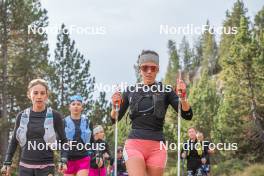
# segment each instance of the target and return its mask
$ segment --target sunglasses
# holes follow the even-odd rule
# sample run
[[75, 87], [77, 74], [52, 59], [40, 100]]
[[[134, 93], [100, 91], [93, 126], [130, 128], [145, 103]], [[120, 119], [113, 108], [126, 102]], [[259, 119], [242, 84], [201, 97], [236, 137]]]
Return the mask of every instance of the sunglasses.
[[153, 66], [143, 65], [144, 66], [140, 66], [140, 68], [143, 72], [147, 72], [149, 69], [151, 72], [155, 72], [159, 69], [158, 68], [157, 66]]

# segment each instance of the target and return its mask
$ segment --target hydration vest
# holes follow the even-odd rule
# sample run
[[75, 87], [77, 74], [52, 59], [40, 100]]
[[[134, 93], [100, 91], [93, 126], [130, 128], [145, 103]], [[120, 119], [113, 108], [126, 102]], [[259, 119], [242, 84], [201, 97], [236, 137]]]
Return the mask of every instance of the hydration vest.
[[[30, 114], [30, 108], [28, 108], [21, 114], [20, 124], [17, 130], [16, 134], [16, 138], [18, 141], [21, 147], [25, 146], [25, 145], [27, 141], [27, 133]], [[47, 108], [46, 117], [44, 122], [44, 126], [45, 132], [43, 138], [46, 143], [56, 143], [56, 134], [54, 128], [53, 117], [53, 113], [51, 107]]]
[[[135, 92], [131, 92], [129, 98], [129, 107], [130, 105], [129, 113], [130, 117], [132, 120], [139, 116], [144, 116], [148, 115], [153, 116], [157, 119], [164, 119], [165, 117], [166, 112], [165, 105], [165, 93], [163, 92], [158, 91], [152, 92], [151, 91], [147, 92], [142, 92], [144, 91], [140, 89], [139, 91]], [[148, 98], [152, 99], [152, 102], [153, 106], [143, 111], [139, 111], [139, 104], [144, 98]], [[162, 86], [162, 84], [160, 83], [154, 83], [158, 86]]]
[[[81, 138], [82, 140], [85, 144], [90, 142], [91, 136], [91, 131], [89, 127], [89, 121], [87, 117], [83, 115], [81, 115], [80, 129], [81, 131]], [[75, 134], [75, 125], [73, 121], [70, 116], [68, 116], [64, 119], [65, 121], [65, 131], [67, 139], [71, 140], [71, 142], [74, 138]]]

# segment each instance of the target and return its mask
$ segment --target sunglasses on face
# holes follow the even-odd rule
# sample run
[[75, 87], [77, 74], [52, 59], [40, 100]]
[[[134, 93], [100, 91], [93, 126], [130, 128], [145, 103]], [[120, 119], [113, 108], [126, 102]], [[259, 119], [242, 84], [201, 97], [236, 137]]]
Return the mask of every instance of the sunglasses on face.
[[153, 66], [143, 65], [144, 66], [140, 66], [140, 68], [143, 72], [147, 72], [149, 69], [151, 72], [155, 72], [159, 69], [158, 68], [157, 66]]

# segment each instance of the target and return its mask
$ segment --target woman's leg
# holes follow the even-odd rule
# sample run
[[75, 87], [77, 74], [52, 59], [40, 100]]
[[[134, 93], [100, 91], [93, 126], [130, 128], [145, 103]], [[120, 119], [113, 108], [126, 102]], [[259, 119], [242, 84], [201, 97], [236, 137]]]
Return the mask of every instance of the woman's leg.
[[72, 164], [67, 163], [67, 169], [64, 173], [63, 175], [66, 176], [75, 176], [77, 172], [75, 169], [74, 165], [71, 163]]
[[165, 148], [165, 147], [160, 148], [160, 143], [158, 142], [153, 142], [149, 144], [152, 144], [146, 159], [147, 175], [150, 176], [162, 176], [166, 167], [167, 157], [167, 152]]
[[87, 169], [81, 169], [83, 170], [79, 170], [76, 175], [77, 176], [88, 176], [89, 172], [89, 170]]
[[85, 157], [79, 160], [75, 161], [76, 170], [75, 174], [76, 172], [76, 176], [88, 176], [89, 172], [90, 164], [90, 157]]
[[159, 167], [149, 166], [147, 166], [147, 175], [150, 176], [162, 176], [164, 171], [164, 169]]
[[145, 176], [146, 174], [146, 168], [145, 153], [148, 153], [148, 148], [147, 150], [148, 144], [145, 140], [130, 139], [126, 141], [125, 146], [123, 151], [123, 155], [126, 162], [126, 166], [127, 170], [129, 176]]
[[126, 161], [126, 165], [129, 176], [145, 176], [146, 171], [146, 167], [145, 162], [142, 158], [134, 157], [132, 158], [131, 158]]

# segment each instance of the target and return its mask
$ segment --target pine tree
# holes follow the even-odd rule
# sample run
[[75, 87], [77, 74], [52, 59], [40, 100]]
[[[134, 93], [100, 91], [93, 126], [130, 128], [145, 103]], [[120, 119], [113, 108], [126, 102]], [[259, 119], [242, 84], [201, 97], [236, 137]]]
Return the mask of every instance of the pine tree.
[[10, 18], [10, 14], [8, 13], [10, 6], [9, 2], [3, 1], [1, 1], [0, 4], [0, 52], [1, 56], [0, 64], [1, 72], [1, 76], [0, 81], [1, 79], [0, 100], [0, 106], [1, 104], [0, 111], [0, 115], [1, 121], [0, 126], [3, 131], [1, 132], [0, 139], [2, 142], [0, 149], [0, 159], [2, 159], [2, 153], [4, 153], [6, 149], [8, 136], [8, 114], [7, 110], [8, 102], [7, 92], [8, 74], [8, 46], [7, 48], [10, 33], [9, 32], [10, 24], [9, 20]]
[[[214, 34], [210, 33], [207, 29], [204, 34], [202, 36], [202, 67], [208, 69], [208, 73], [211, 75], [215, 74], [217, 72], [218, 62], [217, 49], [217, 45], [216, 43]], [[208, 30], [210, 27], [209, 21], [206, 22], [207, 28]]]
[[195, 126], [202, 132], [203, 132], [206, 137], [210, 138], [214, 129], [214, 124], [216, 113], [218, 108], [219, 100], [216, 89], [216, 85], [215, 80], [209, 77], [209, 73], [208, 68], [204, 68], [201, 77], [199, 81], [194, 83], [193, 87], [191, 88], [190, 93], [189, 99], [192, 106], [194, 116], [192, 121]]
[[255, 82], [257, 91], [255, 92], [257, 93], [261, 93], [256, 95], [256, 98], [258, 102], [264, 102], [264, 95], [260, 92], [263, 92], [264, 90], [264, 83], [263, 85], [264, 76], [263, 72], [264, 68], [264, 5], [260, 11], [259, 11], [255, 17], [255, 21], [253, 33], [254, 33], [254, 38], [253, 38], [257, 44], [258, 51], [259, 53], [259, 57], [256, 58], [254, 63], [254, 67], [256, 71], [255, 78], [256, 76], [257, 81]]
[[174, 41], [170, 40], [168, 41], [169, 57], [169, 62], [167, 67], [167, 71], [166, 73], [164, 82], [167, 84], [171, 85], [175, 85], [176, 81], [176, 77], [180, 68], [179, 56], [178, 55], [176, 45]]
[[111, 108], [111, 104], [106, 100], [106, 93], [104, 92], [100, 92], [100, 95], [98, 99], [96, 99], [92, 106], [92, 110], [90, 114], [90, 116], [94, 125], [101, 125], [106, 126], [109, 122], [110, 124], [110, 120], [109, 116]]
[[227, 59], [230, 45], [232, 43], [235, 34], [233, 34], [230, 32], [231, 28], [239, 28], [240, 24], [240, 20], [241, 16], [245, 16], [247, 10], [244, 5], [244, 4], [241, 0], [237, 0], [232, 9], [231, 14], [228, 10], [226, 13], [226, 18], [223, 24], [223, 26], [227, 32], [225, 34], [224, 30], [223, 33], [221, 36], [219, 51], [219, 60], [220, 66], [222, 66], [226, 59]]
[[180, 56], [182, 61], [183, 67], [183, 69], [187, 72], [189, 72], [191, 70], [192, 62], [192, 54], [189, 43], [185, 36], [184, 36], [180, 45], [180, 50], [179, 48], [180, 54], [179, 54]]
[[[261, 10], [256, 15], [254, 20], [255, 22], [254, 27], [255, 25], [254, 31], [253, 29], [254, 36], [253, 41], [257, 44], [258, 52], [258, 57], [256, 57], [253, 63], [253, 65], [255, 72], [255, 83], [254, 81], [255, 89], [255, 94], [256, 110], [255, 108], [256, 123], [255, 127], [255, 131], [253, 139], [255, 139], [251, 144], [253, 143], [253, 146], [255, 146], [254, 151], [256, 151], [256, 153], [263, 153], [263, 147], [264, 135], [263, 137], [264, 131], [263, 133], [264, 127], [263, 129], [264, 123], [264, 110], [263, 112], [264, 106], [263, 107], [264, 98], [264, 94], [263, 96], [264, 88], [264, 76], [263, 72], [264, 68], [264, 5]], [[262, 142], [256, 142], [256, 139], [259, 139], [257, 140]], [[256, 127], [257, 124], [257, 129]]]
[[[179, 74], [180, 65], [180, 61], [177, 50], [175, 42], [171, 40], [168, 41], [169, 57], [169, 61], [166, 74], [165, 77], [165, 83], [175, 87], [177, 78], [178, 78]], [[177, 127], [177, 113], [173, 108], [169, 106], [169, 107], [166, 114], [166, 120], [164, 126], [164, 133], [167, 139], [169, 139], [169, 142], [173, 142], [177, 141], [177, 135], [176, 131]], [[187, 123], [183, 121], [182, 120], [182, 124], [181, 129], [185, 129], [187, 125]], [[185, 134], [186, 133], [182, 133], [182, 138]]]
[[[27, 85], [31, 79], [38, 77], [45, 77], [45, 71], [48, 61], [48, 54], [47, 36], [45, 32], [42, 34], [37, 33], [33, 34], [28, 32], [28, 26], [34, 24], [38, 27], [47, 27], [47, 21], [46, 10], [41, 8], [41, 3], [37, 0], [35, 1], [31, 0], [27, 1], [9, 0], [0, 2], [0, 24], [1, 52], [1, 62], [2, 60], [2, 54], [5, 61], [0, 64], [4, 79], [4, 83], [2, 88], [3, 92], [5, 108], [4, 115], [10, 119], [11, 123], [17, 112], [29, 106], [29, 102], [26, 95], [27, 89]], [[1, 139], [1, 146], [6, 147], [8, 134], [5, 139]], [[5, 128], [3, 128], [3, 134], [9, 132], [9, 125]]]
[[12, 35], [10, 45], [11, 54], [10, 55], [10, 73], [12, 76], [10, 80], [11, 85], [9, 90], [13, 92], [11, 94], [16, 100], [15, 104], [19, 107], [23, 109], [28, 106], [29, 101], [24, 101], [28, 99], [26, 95], [27, 88], [27, 84], [33, 79], [38, 78], [36, 77], [46, 78], [46, 69], [48, 65], [48, 49], [47, 34], [44, 32], [43, 34], [37, 32], [29, 31], [29, 26], [35, 26], [35, 28], [43, 28], [47, 27], [48, 23], [47, 18], [47, 11], [41, 8], [41, 5], [39, 1], [13, 1], [11, 10], [13, 18]]
[[75, 94], [79, 94], [84, 97], [85, 97], [86, 103], [84, 110], [87, 115], [91, 109], [92, 102], [92, 94], [94, 87], [95, 78], [90, 76], [92, 75], [89, 72], [90, 65], [90, 61], [84, 58], [84, 57], [75, 47], [75, 41], [70, 39], [69, 32], [68, 34], [67, 29], [64, 24], [62, 24], [60, 32], [57, 37], [58, 42], [57, 43], [55, 51], [55, 59], [50, 63], [54, 69], [55, 73], [56, 74], [52, 76], [51, 83], [53, 95], [57, 101], [54, 105], [58, 106], [58, 109], [65, 113], [68, 113], [67, 104], [68, 106], [69, 97]]
[[[257, 123], [254, 125], [253, 121], [259, 122], [259, 117], [257, 114], [256, 89], [255, 83], [257, 81], [255, 76], [256, 72], [254, 66], [255, 58], [258, 57], [257, 47], [256, 43], [252, 39], [252, 35], [250, 31], [248, 26], [249, 22], [247, 18], [242, 15], [240, 21], [240, 26], [237, 34], [236, 34], [229, 51], [229, 57], [225, 61], [223, 66], [224, 90], [224, 96], [218, 112], [219, 124], [221, 123], [221, 130], [224, 136], [229, 136], [228, 142], [236, 142], [240, 145], [239, 150], [234, 153], [238, 156], [248, 160], [253, 160], [251, 159], [258, 156], [258, 154], [252, 151], [250, 143], [244, 142], [252, 138], [252, 132], [253, 132], [251, 127], [258, 128], [258, 130], [262, 130]], [[250, 157], [246, 157], [246, 152], [250, 152]], [[255, 142], [259, 142], [257, 138]]]
[[[241, 123], [239, 119], [239, 115], [234, 115], [233, 108], [239, 108], [239, 97], [235, 95], [238, 91], [238, 87], [239, 83], [237, 83], [238, 80], [232, 76], [232, 71], [235, 71], [234, 64], [230, 65], [230, 56], [231, 51], [230, 47], [233, 46], [233, 41], [235, 38], [235, 34], [229, 33], [222, 33], [221, 37], [219, 49], [219, 63], [222, 70], [220, 74], [220, 78], [218, 81], [221, 85], [220, 91], [221, 97], [215, 123], [214, 126], [214, 140], [217, 142], [231, 142], [229, 143], [239, 142], [240, 137], [233, 134], [238, 133], [241, 131], [242, 126], [238, 127]], [[240, 22], [241, 16], [245, 16], [247, 10], [244, 6], [244, 2], [237, 0], [234, 4], [231, 12], [227, 11], [226, 14], [226, 19], [224, 20], [223, 27], [227, 29], [227, 30], [233, 27], [237, 27], [237, 30], [240, 26]], [[223, 152], [222, 155], [226, 155], [230, 158], [234, 155], [229, 155]], [[236, 102], [232, 106], [232, 102]]]
[[192, 57], [193, 55], [192, 64], [192, 69], [194, 69], [200, 66], [202, 61], [202, 50], [203, 52], [202, 45], [202, 36], [200, 36], [195, 42], [194, 46], [192, 50]]
[[[175, 42], [171, 40], [168, 41], [169, 57], [169, 62], [167, 67], [167, 71], [165, 77], [164, 83], [173, 86], [175, 86], [176, 82], [176, 79], [178, 75], [179, 67], [180, 69], [179, 57], [177, 53], [177, 50]], [[172, 108], [169, 107], [169, 108], [166, 115], [167, 122], [165, 122], [170, 124], [175, 122], [175, 117], [177, 116], [175, 112]], [[168, 131], [167, 133], [169, 134], [170, 132]], [[166, 132], [165, 133], [166, 135]]]

